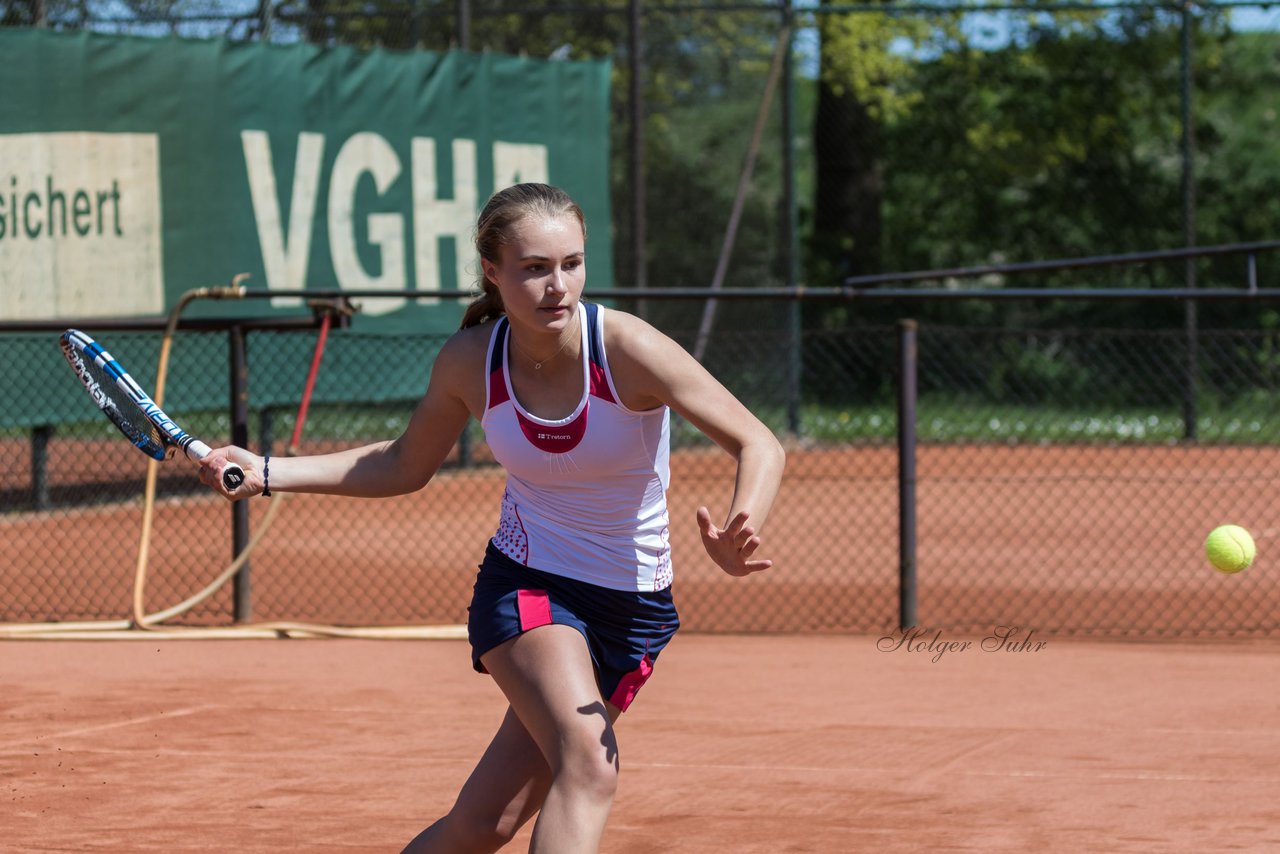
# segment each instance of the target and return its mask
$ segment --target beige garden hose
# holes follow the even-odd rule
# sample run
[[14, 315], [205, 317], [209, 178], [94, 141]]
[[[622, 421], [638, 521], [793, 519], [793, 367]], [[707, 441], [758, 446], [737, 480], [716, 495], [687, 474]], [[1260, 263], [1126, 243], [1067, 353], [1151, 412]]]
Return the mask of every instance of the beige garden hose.
[[[146, 614], [144, 603], [152, 524], [159, 462], [151, 458], [148, 462], [145, 483], [141, 534], [134, 580], [132, 606], [134, 628], [145, 629], [186, 612], [210, 596], [238, 572], [252, 549], [247, 547], [220, 576], [207, 588], [179, 605], [158, 614]], [[243, 281], [248, 274], [238, 274], [228, 288], [203, 288], [185, 292], [171, 311], [162, 337], [153, 398], [158, 406], [163, 407], [167, 373], [173, 339], [181, 314], [188, 304], [197, 299], [233, 299], [241, 297], [244, 292]], [[274, 513], [269, 513], [255, 541], [268, 529]]]

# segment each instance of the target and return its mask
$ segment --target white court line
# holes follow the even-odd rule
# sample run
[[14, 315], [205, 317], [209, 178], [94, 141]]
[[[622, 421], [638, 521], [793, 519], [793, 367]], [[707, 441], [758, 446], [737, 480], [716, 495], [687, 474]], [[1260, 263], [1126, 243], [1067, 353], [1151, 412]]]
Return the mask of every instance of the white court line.
[[53, 739], [66, 738], [91, 733], [117, 729], [160, 720], [186, 716], [221, 707], [215, 704], [205, 704], [203, 705], [160, 712], [155, 714], [102, 724], [31, 737], [14, 741], [0, 743], [0, 750], [36, 744]]
[[[872, 723], [839, 725], [844, 729], [859, 731], [901, 730], [910, 732], [931, 731], [970, 733], [987, 732], [1014, 735], [1020, 735], [1048, 733], [1057, 734], [1124, 734], [1248, 736], [1255, 739], [1261, 736], [1280, 738], [1280, 733], [1273, 726], [1265, 727], [1261, 723], [1257, 729], [1186, 727], [1165, 727], [1130, 725], [1107, 726], [1103, 725], [1090, 726], [1078, 725], [1044, 726], [1019, 725], [1015, 727], [996, 727], [984, 725], [954, 724], [939, 722], [914, 724]], [[740, 718], [733, 719], [739, 724], [748, 723], [762, 728], [771, 724], [769, 719]]]
[[820, 767], [768, 765], [716, 764], [692, 763], [675, 763], [626, 761], [623, 767], [639, 767], [681, 769], [714, 770], [747, 771], [783, 771], [829, 773], [833, 771], [845, 771], [850, 770], [882, 773], [890, 769], [879, 769], [851, 766], [829, 767]]
[[1060, 779], [1075, 779], [1092, 781], [1103, 780], [1130, 780], [1153, 781], [1228, 783], [1280, 783], [1280, 777], [1253, 777], [1213, 776], [1197, 774], [1181, 774], [1151, 771], [1079, 773], [1023, 771], [996, 772], [970, 771], [957, 772], [971, 776]]
[[[1111, 780], [1228, 783], [1256, 783], [1267, 784], [1280, 783], [1280, 777], [1235, 777], [1169, 773], [1154, 771], [1079, 773], [1063, 772], [1015, 771], [972, 771], [952, 768], [948, 775], [996, 778], [1022, 778], [1073, 779], [1090, 781]], [[641, 767], [704, 770], [722, 770], [748, 772], [791, 772], [820, 773], [847, 772], [912, 776], [912, 772], [904, 770], [904, 766], [888, 767], [857, 766], [847, 765], [828, 767], [795, 766], [763, 764], [715, 764], [642, 762], [632, 761], [624, 764], [629, 767]]]

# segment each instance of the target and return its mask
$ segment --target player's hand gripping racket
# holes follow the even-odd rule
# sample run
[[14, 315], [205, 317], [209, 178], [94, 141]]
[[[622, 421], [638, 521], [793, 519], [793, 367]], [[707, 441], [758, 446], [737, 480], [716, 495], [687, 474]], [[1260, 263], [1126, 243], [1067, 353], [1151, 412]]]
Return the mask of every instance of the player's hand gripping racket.
[[[211, 453], [211, 447], [186, 433], [150, 398], [116, 360], [88, 335], [76, 329], [70, 329], [61, 335], [61, 347], [67, 360], [98, 407], [135, 447], [151, 458], [162, 461], [170, 459], [179, 448], [193, 461], [198, 462]], [[221, 473], [223, 485], [229, 490], [234, 490], [244, 482], [244, 471], [238, 464], [228, 463]]]

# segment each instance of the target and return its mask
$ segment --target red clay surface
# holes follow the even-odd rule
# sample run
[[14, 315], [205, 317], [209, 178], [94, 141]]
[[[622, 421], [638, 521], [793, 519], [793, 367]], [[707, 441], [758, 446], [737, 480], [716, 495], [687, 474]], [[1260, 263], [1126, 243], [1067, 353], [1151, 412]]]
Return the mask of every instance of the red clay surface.
[[[994, 651], [944, 633], [900, 645], [871, 636], [782, 637], [682, 635], [673, 642], [619, 729], [623, 780], [602, 850], [608, 854], [776, 854], [780, 852], [1109, 852], [1280, 851], [1280, 647], [1274, 642], [1140, 644], [1052, 639], [1043, 648]], [[0, 849], [17, 852], [393, 852], [448, 806], [499, 719], [504, 704], [489, 678], [472, 673], [463, 641], [142, 641], [0, 642]], [[936, 654], [942, 641], [976, 645]], [[506, 851], [525, 850], [527, 829]]]

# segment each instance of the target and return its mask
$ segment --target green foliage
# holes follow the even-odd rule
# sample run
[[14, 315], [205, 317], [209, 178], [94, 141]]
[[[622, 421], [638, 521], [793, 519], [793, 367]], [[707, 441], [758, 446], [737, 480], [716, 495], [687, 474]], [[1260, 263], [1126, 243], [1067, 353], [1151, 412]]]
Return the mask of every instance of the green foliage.
[[821, 82], [838, 96], [849, 95], [866, 107], [869, 114], [878, 121], [890, 122], [903, 117], [925, 101], [925, 93], [914, 83], [913, 72], [918, 64], [913, 57], [925, 44], [936, 37], [935, 27], [929, 19], [906, 15], [866, 13], [853, 15], [825, 15], [819, 18], [819, 31], [822, 45]]
[[1028, 46], [1014, 45], [998, 50], [959, 49], [919, 66], [917, 73], [928, 102], [886, 130], [886, 268], [904, 270], [1121, 252], [1180, 243], [1178, 147], [1177, 33], [1162, 27], [1138, 40], [1118, 39], [1096, 27], [1076, 34], [1036, 31]]
[[39, 3], [35, 0], [12, 0], [0, 7], [0, 26], [11, 27], [22, 27], [35, 26], [39, 18]]
[[[904, 77], [919, 97], [907, 108], [884, 114], [876, 169], [883, 182], [881, 267], [901, 271], [1142, 251], [1183, 246], [1180, 15], [1153, 9], [1047, 16], [1015, 15], [1007, 41], [998, 49], [980, 49], [962, 39], [933, 39], [934, 50], [921, 50]], [[1270, 143], [1280, 109], [1276, 71], [1280, 34], [1229, 32], [1220, 13], [1198, 16], [1193, 41], [1198, 243], [1204, 244], [1273, 239], [1280, 224], [1280, 150]], [[955, 303], [920, 307], [919, 318], [1011, 326], [1108, 324], [1165, 327], [1183, 323], [1180, 305], [1089, 304], [1068, 302], [1059, 304]], [[932, 287], [1179, 287], [1186, 283], [1186, 264], [1179, 263], [925, 284]], [[1244, 260], [1197, 261], [1197, 282], [1203, 286], [1243, 285]], [[1238, 305], [1204, 306], [1203, 321], [1217, 326], [1253, 322], [1253, 312]], [[902, 313], [901, 307], [872, 306], [859, 312], [865, 321], [887, 320]], [[1280, 268], [1263, 263], [1261, 285], [1280, 283]], [[812, 258], [808, 270], [826, 277], [822, 258]]]
[[1220, 42], [1221, 61], [1206, 75], [1204, 91], [1199, 98], [1197, 111], [1201, 124], [1201, 155], [1197, 162], [1202, 202], [1198, 223], [1205, 242], [1274, 240], [1280, 220], [1280, 148], [1275, 143], [1280, 127], [1280, 35], [1256, 32], [1233, 34]]
[[1256, 385], [1271, 392], [1280, 390], [1280, 313], [1273, 308], [1266, 308], [1258, 313], [1258, 323], [1262, 330], [1260, 342], [1243, 342], [1232, 348], [1239, 360], [1246, 364], [1255, 364], [1258, 374]]

